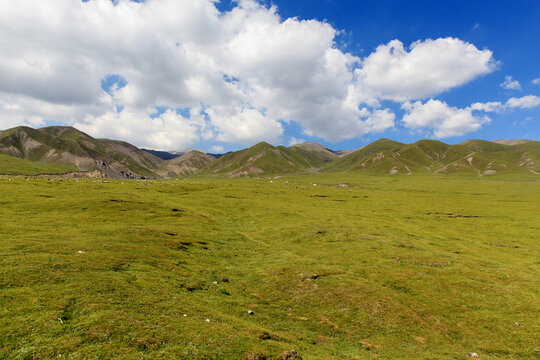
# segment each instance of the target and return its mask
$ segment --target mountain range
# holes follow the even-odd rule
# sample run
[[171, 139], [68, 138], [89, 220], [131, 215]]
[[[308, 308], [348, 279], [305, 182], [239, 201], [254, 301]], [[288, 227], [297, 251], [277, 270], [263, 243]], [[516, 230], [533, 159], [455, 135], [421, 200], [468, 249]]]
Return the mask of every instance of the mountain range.
[[53, 126], [37, 129], [21, 126], [0, 132], [0, 174], [23, 174], [32, 175], [48, 173], [72, 173], [81, 176], [91, 176], [113, 178], [169, 178], [190, 176], [196, 174], [234, 177], [325, 172], [363, 172], [377, 174], [470, 174], [482, 176], [509, 173], [526, 173], [540, 175], [540, 142], [529, 140], [499, 140], [493, 141], [471, 140], [455, 145], [450, 145], [434, 140], [421, 140], [412, 144], [405, 144], [387, 139], [381, 139], [356, 150], [333, 151], [317, 143], [307, 142], [289, 147], [275, 146], [262, 142], [242, 150], [225, 154], [208, 154], [200, 150], [190, 149], [174, 153], [140, 149], [126, 142], [106, 139], [96, 139], [72, 127]]

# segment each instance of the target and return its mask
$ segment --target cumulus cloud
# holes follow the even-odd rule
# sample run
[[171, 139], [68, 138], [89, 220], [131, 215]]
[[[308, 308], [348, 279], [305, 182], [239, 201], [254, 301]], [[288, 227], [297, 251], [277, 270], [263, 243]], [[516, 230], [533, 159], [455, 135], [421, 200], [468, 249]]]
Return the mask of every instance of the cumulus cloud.
[[399, 40], [394, 40], [385, 45], [380, 45], [376, 51], [363, 60], [362, 67], [355, 71], [362, 87], [369, 92], [380, 98], [400, 101], [414, 99], [420, 99], [432, 96], [464, 84], [495, 69], [496, 65], [490, 50], [478, 50], [474, 45], [455, 38], [442, 38], [433, 40], [418, 41], [412, 44], [409, 52]]
[[306, 141], [304, 139], [300, 139], [293, 137], [291, 137], [289, 141], [288, 146], [292, 146], [303, 143]]
[[501, 86], [501, 87], [508, 90], [521, 90], [521, 86], [519, 82], [519, 81], [513, 79], [512, 76], [505, 76], [505, 81], [499, 85]]
[[206, 129], [206, 122], [197, 116], [193, 116], [189, 119], [169, 109], [157, 117], [153, 117], [148, 116], [147, 111], [133, 110], [126, 109], [120, 112], [110, 111], [96, 117], [89, 116], [81, 121], [73, 123], [75, 127], [85, 132], [92, 134], [98, 134], [113, 139], [130, 139], [141, 146], [158, 150], [170, 150], [176, 147], [183, 148], [187, 148], [196, 144]]
[[403, 102], [402, 107], [406, 112], [402, 120], [403, 124], [408, 128], [414, 130], [423, 130], [432, 131], [427, 135], [432, 135], [437, 138], [444, 138], [454, 136], [460, 136], [477, 130], [491, 121], [489, 117], [484, 114], [478, 114], [491, 112], [498, 113], [502, 113], [507, 111], [511, 111], [516, 108], [523, 109], [528, 109], [540, 106], [540, 97], [533, 95], [528, 95], [520, 98], [511, 98], [504, 103], [499, 102], [475, 103], [465, 108], [458, 108], [449, 106], [444, 102], [437, 100], [431, 99], [424, 104], [420, 101], [414, 102]]
[[473, 103], [470, 107], [471, 110], [483, 111], [488, 112], [494, 112], [499, 113], [516, 108], [524, 109], [528, 109], [536, 107], [540, 105], [540, 97], [533, 95], [529, 95], [518, 98], [512, 98], [508, 99], [506, 103], [497, 102], [479, 103]]
[[[0, 128], [22, 124], [41, 125], [48, 121], [77, 126], [95, 136], [117, 137], [140, 146], [168, 149], [188, 147], [202, 139], [248, 145], [261, 140], [278, 142], [283, 133], [283, 122], [297, 121], [306, 135], [337, 141], [383, 131], [394, 126], [395, 114], [380, 105], [383, 100], [409, 101], [427, 98], [464, 84], [495, 69], [496, 65], [491, 52], [454, 38], [417, 41], [407, 48], [398, 39], [380, 46], [364, 60], [336, 47], [335, 39], [339, 32], [328, 23], [314, 20], [282, 19], [275, 6], [267, 7], [254, 0], [240, 0], [231, 11], [219, 12], [213, 0], [156, 0], [143, 2], [99, 0], [79, 1], [69, 0], [4, 1], [0, 5], [0, 112]], [[122, 79], [122, 83], [102, 88], [107, 79]], [[159, 116], [154, 116], [156, 107], [168, 109]], [[190, 109], [180, 115], [175, 109]]]
[[475, 111], [494, 112], [499, 113], [505, 110], [505, 106], [500, 102], [492, 102], [482, 103], [476, 102], [476, 103], [471, 104], [470, 109]]
[[536, 85], [540, 85], [540, 78], [535, 78], [537, 79], [533, 79], [532, 82], [531, 80], [532, 84]]
[[533, 95], [529, 95], [519, 98], [511, 98], [507, 101], [506, 106], [506, 107], [513, 108], [517, 108], [526, 109], [533, 108], [540, 105], [540, 97]]
[[216, 154], [222, 153], [224, 150], [224, 146], [218, 145], [214, 145], [210, 148], [210, 152]]
[[218, 128], [217, 141], [235, 143], [246, 145], [250, 145], [262, 141], [277, 142], [284, 131], [281, 123], [272, 118], [267, 116], [258, 109], [246, 108], [213, 107], [205, 110], [212, 120], [212, 123]]
[[411, 103], [406, 101], [401, 107], [407, 111], [402, 120], [405, 126], [410, 129], [427, 129], [434, 138], [443, 138], [455, 136], [460, 136], [470, 132], [478, 130], [482, 125], [491, 122], [488, 116], [480, 116], [473, 114], [472, 109], [468, 108], [462, 109], [449, 106], [444, 102], [437, 100], [431, 99], [425, 103], [419, 101]]

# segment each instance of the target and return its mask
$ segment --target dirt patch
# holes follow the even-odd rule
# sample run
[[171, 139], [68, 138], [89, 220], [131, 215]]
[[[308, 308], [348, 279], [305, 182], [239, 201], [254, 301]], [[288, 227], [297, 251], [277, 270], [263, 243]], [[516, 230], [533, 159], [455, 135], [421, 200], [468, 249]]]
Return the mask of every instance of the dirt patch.
[[95, 171], [91, 171], [85, 172], [84, 171], [78, 172], [72, 172], [56, 174], [42, 174], [36, 175], [36, 177], [43, 178], [88, 178], [99, 179], [106, 178], [106, 177], [105, 173], [99, 170], [93, 170]]
[[522, 248], [520, 246], [516, 245], [510, 245], [498, 244], [490, 243], [486, 243], [486, 245], [497, 247], [502, 247], [515, 248], [517, 249]]
[[328, 318], [325, 316], [321, 314], [317, 317], [322, 321], [318, 322], [322, 324], [327, 324], [331, 326], [335, 329], [339, 329], [339, 325], [333, 322]]
[[264, 170], [254, 166], [251, 166], [246, 169], [242, 171], [238, 171], [230, 172], [228, 175], [229, 178], [235, 178], [239, 177], [252, 175], [263, 174]]
[[383, 160], [385, 157], [384, 153], [380, 152], [382, 153], [378, 153], [377, 155], [372, 158], [372, 164], [373, 164], [378, 161]]
[[180, 242], [177, 242], [166, 244], [166, 248], [167, 247], [174, 250], [187, 250], [189, 246], [192, 246], [192, 243], [188, 242], [178, 241]]
[[471, 215], [466, 215], [449, 213], [433, 212], [429, 212], [425, 214], [428, 215], [436, 215], [445, 217], [450, 218], [483, 218], [483, 216]]

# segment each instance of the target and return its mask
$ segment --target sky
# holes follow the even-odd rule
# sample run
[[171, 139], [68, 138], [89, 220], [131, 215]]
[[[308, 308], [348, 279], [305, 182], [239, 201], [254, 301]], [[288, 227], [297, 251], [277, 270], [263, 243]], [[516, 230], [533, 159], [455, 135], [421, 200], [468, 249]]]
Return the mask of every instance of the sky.
[[93, 136], [127, 141], [139, 147], [168, 151], [195, 147], [213, 153], [239, 150], [261, 141], [287, 146], [306, 141], [316, 141], [332, 149], [355, 149], [383, 137], [407, 143], [430, 138], [453, 144], [472, 138], [485, 140], [526, 138], [540, 141], [540, 1], [516, 1], [333, 0], [138, 0], [22, 0], [0, 1], [0, 130], [22, 125], [37, 127], [56, 125], [73, 126]]

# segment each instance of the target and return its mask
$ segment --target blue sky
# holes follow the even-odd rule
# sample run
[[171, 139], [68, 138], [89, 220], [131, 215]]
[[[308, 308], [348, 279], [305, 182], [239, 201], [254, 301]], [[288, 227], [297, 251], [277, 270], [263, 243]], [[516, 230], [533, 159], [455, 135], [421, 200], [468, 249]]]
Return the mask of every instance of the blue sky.
[[169, 150], [193, 147], [214, 153], [235, 150], [263, 141], [287, 146], [302, 141], [317, 141], [333, 149], [355, 149], [384, 136], [407, 144], [426, 137], [453, 144], [468, 139], [528, 138], [540, 141], [540, 21], [540, 1], [419, 1], [285, 0], [264, 1], [160, 0], [145, 1], [69, 0], [18, 1], [0, 3], [0, 43], [4, 44], [0, 59], [0, 127], [63, 125], [74, 126], [93, 136], [126, 140], [140, 147]]
[[[456, 37], [482, 48], [491, 49], [498, 63], [497, 70], [460, 87], [437, 96], [452, 106], [465, 107], [474, 102], [505, 101], [508, 97], [530, 94], [540, 95], [540, 85], [532, 84], [532, 80], [540, 77], [540, 1], [534, 1], [409, 1], [301, 0], [289, 1], [276, 0], [269, 2], [278, 6], [282, 17], [298, 17], [304, 19], [317, 19], [328, 22], [338, 29], [346, 30], [341, 40], [347, 45], [343, 49], [360, 55], [370, 53], [379, 45], [399, 38], [405, 45], [425, 38]], [[503, 138], [524, 138], [540, 140], [540, 107], [494, 115], [491, 123], [478, 131], [461, 136], [439, 139], [448, 143], [457, 143], [472, 138], [491, 140]], [[422, 138], [399, 127], [381, 134], [371, 134], [363, 138], [346, 141], [336, 144], [324, 143], [330, 147], [354, 148], [382, 137], [409, 143]], [[499, 87], [507, 74], [520, 82], [522, 90], [507, 90]], [[302, 135], [296, 127], [290, 133], [297, 137], [315, 141], [321, 140]], [[232, 4], [226, 1], [222, 5]]]

